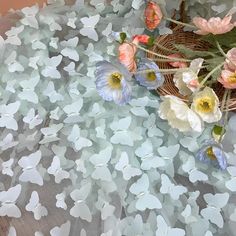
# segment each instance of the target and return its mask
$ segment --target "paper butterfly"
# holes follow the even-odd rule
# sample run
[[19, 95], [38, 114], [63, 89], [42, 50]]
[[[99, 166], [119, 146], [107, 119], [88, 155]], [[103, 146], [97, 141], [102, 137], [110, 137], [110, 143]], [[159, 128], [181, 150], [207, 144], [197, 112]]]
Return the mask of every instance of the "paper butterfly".
[[20, 103], [21, 102], [17, 101], [16, 102], [8, 104], [9, 105], [2, 104], [4, 105], [0, 105], [0, 127], [4, 127], [8, 129], [17, 130], [18, 130], [18, 126], [17, 122], [14, 118], [14, 114], [17, 112], [20, 107]]
[[8, 235], [6, 236], [17, 236], [16, 229], [12, 226], [10, 226], [8, 233]]
[[156, 168], [165, 166], [165, 161], [161, 158], [157, 156], [153, 153], [153, 147], [151, 142], [148, 138], [140, 147], [135, 150], [135, 154], [139, 157], [140, 157], [142, 162], [141, 165], [141, 169], [145, 170], [149, 170], [152, 168]]
[[48, 213], [47, 209], [43, 206], [42, 205], [39, 201], [39, 196], [37, 192], [35, 191], [33, 191], [31, 195], [31, 197], [28, 204], [26, 206], [26, 210], [30, 212], [33, 212], [34, 216], [34, 217], [36, 220], [40, 220], [43, 217], [48, 215]]
[[116, 144], [120, 144], [124, 145], [133, 146], [134, 144], [132, 136], [130, 131], [128, 131], [129, 127], [131, 124], [132, 119], [129, 115], [128, 117], [120, 119], [119, 121], [113, 121], [115, 122], [111, 123], [110, 128], [113, 130], [114, 134], [110, 139], [111, 143]]
[[19, 83], [23, 90], [18, 95], [20, 99], [29, 101], [30, 102], [37, 104], [38, 102], [38, 97], [35, 91], [35, 87], [36, 87], [40, 79], [40, 76], [37, 74], [28, 80], [21, 81], [20, 83]]
[[49, 118], [53, 120], [59, 120], [61, 115], [60, 107], [58, 105], [55, 109], [50, 111], [50, 115]]
[[58, 44], [59, 38], [57, 37], [52, 37], [49, 43], [49, 45], [55, 49], [58, 49]]
[[18, 218], [21, 217], [21, 213], [19, 208], [16, 206], [16, 202], [21, 192], [21, 185], [19, 184], [15, 186], [10, 188], [6, 191], [4, 191], [0, 192], [0, 216], [5, 216]]
[[156, 115], [153, 113], [151, 113], [148, 118], [148, 119], [143, 122], [143, 126], [148, 129], [147, 130], [148, 137], [152, 137], [156, 136], [163, 137], [164, 135], [164, 134], [158, 127], [157, 129], [156, 122]]
[[75, 67], [76, 67], [74, 62], [70, 62], [68, 65], [63, 68], [63, 70], [64, 70], [69, 73], [70, 76], [73, 76], [78, 74], [75, 69]]
[[64, 41], [60, 42], [61, 46], [64, 47], [61, 51], [61, 54], [66, 57], [70, 58], [70, 59], [75, 61], [79, 61], [79, 55], [76, 49], [79, 39], [78, 37], [75, 37], [68, 40], [69, 41]]
[[44, 136], [43, 138], [39, 143], [39, 144], [43, 144], [53, 142], [60, 140], [60, 138], [56, 136], [58, 135], [57, 133], [62, 129], [63, 125], [62, 123], [58, 124], [52, 124], [50, 127], [42, 128], [40, 130]]
[[23, 167], [23, 173], [19, 176], [19, 180], [23, 182], [28, 182], [40, 185], [41, 187], [43, 184], [43, 179], [37, 169], [37, 165], [38, 165], [41, 159], [41, 151], [39, 150], [27, 156], [23, 156], [18, 162], [19, 165], [22, 169]]
[[55, 90], [54, 84], [51, 80], [48, 84], [47, 88], [43, 91], [43, 95], [44, 95], [48, 97], [51, 103], [56, 103], [58, 101], [63, 101], [64, 99], [64, 97], [59, 93]]
[[56, 207], [61, 208], [65, 210], [67, 210], [67, 206], [65, 202], [65, 197], [66, 197], [64, 192], [61, 193], [56, 195], [56, 201], [57, 199], [56, 203]]
[[57, 226], [50, 230], [50, 235], [53, 236], [68, 236], [70, 235], [70, 231], [71, 225], [70, 221], [67, 221], [67, 222], [63, 224], [59, 227]]
[[24, 71], [24, 67], [15, 59], [17, 59], [17, 55], [16, 51], [13, 51], [6, 59], [4, 62], [8, 67], [8, 71], [12, 73], [17, 72], [22, 72]]
[[172, 183], [167, 175], [163, 174], [161, 174], [161, 185], [160, 192], [164, 194], [169, 194], [173, 200], [178, 200], [180, 196], [180, 195], [187, 192], [187, 188], [183, 186], [179, 185], [176, 185]]
[[21, 46], [21, 40], [18, 35], [22, 32], [23, 32], [24, 28], [24, 26], [22, 25], [18, 27], [12, 27], [9, 31], [5, 32], [6, 37], [7, 35], [7, 40], [6, 38], [5, 43], [19, 46], [20, 44]]
[[224, 220], [221, 213], [221, 208], [222, 208], [227, 205], [229, 198], [229, 194], [227, 193], [217, 193], [214, 195], [210, 193], [208, 194], [204, 194], [203, 197], [207, 204], [207, 207], [201, 210], [200, 214], [206, 219], [208, 220], [219, 227], [220, 228], [222, 228], [224, 224]]
[[230, 220], [236, 222], [236, 207], [233, 212], [230, 216]]
[[61, 182], [64, 178], [65, 179], [69, 178], [70, 174], [66, 171], [61, 168], [60, 160], [59, 157], [55, 156], [54, 157], [50, 167], [47, 170], [48, 173], [55, 176], [55, 181], [57, 184]]
[[149, 115], [145, 108], [148, 104], [149, 99], [146, 97], [141, 97], [143, 98], [133, 99], [128, 103], [133, 107], [130, 110], [135, 116], [146, 117], [150, 116]]
[[100, 16], [101, 15], [93, 15], [95, 16], [88, 17], [84, 17], [79, 20], [83, 23], [83, 27], [84, 28], [80, 29], [80, 34], [89, 38], [95, 41], [98, 41], [98, 35], [95, 29], [96, 24], [99, 22]]
[[36, 231], [38, 232], [35, 232], [34, 236], [44, 236], [40, 231]]
[[39, 9], [38, 5], [35, 5], [31, 7], [26, 7], [21, 10], [24, 15], [24, 17], [25, 18], [21, 19], [21, 23], [27, 26], [28, 26], [38, 29], [39, 25], [38, 26], [38, 22], [36, 18], [36, 14], [38, 13]]
[[3, 175], [7, 175], [12, 177], [14, 174], [14, 172], [12, 170], [12, 166], [14, 162], [14, 159], [12, 158], [11, 157], [8, 161], [2, 162], [2, 173]]
[[[193, 214], [192, 216], [192, 206], [189, 204], [187, 204], [185, 208], [181, 213], [181, 215], [184, 219], [184, 223], [189, 224], [193, 223], [198, 221], [197, 216], [196, 218]], [[198, 215], [198, 211], [197, 210], [196, 215]]]
[[188, 173], [189, 177], [189, 180], [193, 183], [197, 182], [198, 181], [206, 181], [208, 180], [208, 176], [204, 173], [198, 170], [195, 166], [195, 161], [194, 157], [190, 156], [189, 155], [184, 163], [183, 162], [182, 168], [184, 172]]
[[47, 16], [40, 15], [40, 18], [41, 22], [42, 22], [48, 25], [50, 30], [51, 31], [53, 32], [58, 30], [59, 31], [63, 30], [62, 29], [62, 27], [55, 21], [55, 17], [51, 15], [47, 15]]
[[156, 236], [184, 236], [186, 235], [184, 230], [179, 228], [172, 228], [169, 226], [168, 225], [165, 220], [161, 215], [158, 215], [157, 218], [157, 227]]
[[89, 160], [94, 166], [95, 170], [93, 172], [91, 176], [93, 179], [105, 181], [111, 181], [112, 179], [112, 177], [107, 165], [110, 160], [112, 153], [113, 148], [112, 146], [108, 146], [108, 147], [102, 150], [97, 154], [92, 155]]
[[112, 32], [113, 32], [112, 29], [112, 23], [110, 22], [107, 26], [102, 32], [102, 33], [106, 38], [108, 43], [111, 43], [113, 40], [111, 36]]
[[92, 43], [89, 43], [87, 48], [83, 53], [88, 56], [89, 60], [91, 63], [96, 62], [103, 60], [103, 57], [97, 53], [95, 51], [94, 47]]
[[76, 29], [76, 23], [75, 25], [77, 18], [76, 13], [75, 12], [71, 12], [66, 14], [68, 18], [67, 25], [68, 26], [74, 29]]
[[38, 56], [34, 56], [36, 57], [29, 57], [29, 64], [28, 62], [29, 67], [31, 67], [36, 70], [38, 70], [38, 64], [40, 57]]
[[61, 62], [62, 60], [62, 56], [60, 55], [56, 56], [50, 58], [46, 58], [45, 61], [45, 67], [41, 72], [44, 77], [49, 77], [55, 79], [59, 79], [61, 78], [61, 74], [60, 73], [57, 69], [57, 68]]
[[136, 10], [140, 9], [140, 8], [144, 3], [144, 1], [142, 0], [133, 0], [132, 3], [132, 7]]
[[0, 142], [0, 147], [2, 151], [4, 151], [15, 146], [19, 143], [18, 141], [14, 141], [13, 135], [10, 133], [8, 133], [5, 138], [1, 141]]
[[134, 184], [133, 183], [129, 189], [129, 190], [132, 194], [136, 195], [137, 199], [135, 206], [137, 210], [143, 211], [147, 209], [161, 209], [162, 207], [162, 205], [159, 199], [155, 196], [149, 192], [149, 185], [150, 185], [148, 176], [147, 174], [143, 174]]
[[27, 114], [23, 119], [24, 122], [28, 124], [29, 124], [29, 129], [33, 129], [34, 128], [43, 122], [43, 119], [40, 118], [39, 114], [35, 115], [35, 111], [34, 108], [31, 108]]
[[227, 166], [227, 170], [230, 175], [231, 175], [231, 179], [226, 181], [225, 184], [226, 188], [227, 188], [233, 192], [236, 192], [236, 167], [232, 166], [229, 166], [228, 168]]
[[91, 190], [91, 183], [86, 183], [88, 184], [85, 184], [79, 189], [74, 190], [70, 195], [71, 197], [74, 201], [74, 205], [70, 210], [70, 214], [75, 217], [80, 217], [80, 218], [89, 222], [93, 221], [92, 220], [92, 216], [89, 208], [86, 203], [86, 199], [88, 196]]
[[65, 123], [77, 123], [83, 120], [82, 119], [82, 118], [80, 114], [80, 111], [83, 106], [83, 99], [81, 98], [80, 97], [77, 101], [69, 105], [66, 105], [63, 109], [63, 110], [67, 115], [67, 116], [64, 120]]
[[90, 3], [90, 4], [96, 8], [99, 12], [101, 12], [105, 9], [105, 5], [104, 1], [106, 0], [91, 0]]
[[83, 138], [80, 134], [80, 132], [81, 134], [80, 129], [78, 125], [74, 125], [69, 136], [67, 137], [68, 141], [73, 143], [75, 150], [78, 151], [86, 147], [88, 147], [92, 146], [92, 142], [88, 139], [84, 137]]
[[123, 178], [126, 180], [128, 180], [135, 176], [141, 175], [142, 173], [142, 171], [140, 169], [132, 167], [129, 163], [129, 158], [126, 152], [122, 152], [119, 160], [115, 166], [115, 169], [121, 171], [123, 174]]

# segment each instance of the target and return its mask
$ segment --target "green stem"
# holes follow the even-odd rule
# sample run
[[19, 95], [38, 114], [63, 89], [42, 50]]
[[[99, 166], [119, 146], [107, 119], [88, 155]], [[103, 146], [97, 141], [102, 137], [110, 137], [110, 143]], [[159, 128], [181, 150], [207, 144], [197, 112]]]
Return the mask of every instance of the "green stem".
[[191, 60], [179, 58], [177, 59], [167, 56], [156, 53], [141, 46], [133, 43], [129, 43], [129, 44], [134, 45], [141, 50], [145, 51], [146, 52], [156, 56], [159, 57], [163, 58], [168, 59], [171, 61], [176, 61], [181, 62], [179, 61], [186, 62], [191, 62]]
[[167, 17], [164, 17], [165, 20], [172, 22], [176, 24], [188, 27], [192, 28], [197, 29], [197, 27], [193, 25], [186, 23], [185, 23], [178, 21], [175, 20]]
[[200, 86], [201, 88], [209, 78], [218, 70], [223, 66], [224, 62], [220, 64], [207, 74], [205, 78], [201, 81]]

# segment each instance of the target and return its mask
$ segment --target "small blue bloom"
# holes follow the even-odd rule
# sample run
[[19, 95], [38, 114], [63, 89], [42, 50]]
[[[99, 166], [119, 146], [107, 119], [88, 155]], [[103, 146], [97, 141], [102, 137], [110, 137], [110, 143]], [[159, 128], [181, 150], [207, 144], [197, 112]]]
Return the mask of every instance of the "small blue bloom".
[[160, 72], [159, 73], [159, 68], [156, 63], [146, 58], [142, 58], [139, 62], [137, 72], [135, 73], [135, 77], [136, 79], [140, 84], [141, 85], [145, 87], [149, 90], [153, 90], [158, 88], [158, 87], [162, 86], [164, 82], [164, 78]]
[[221, 169], [224, 170], [227, 168], [227, 163], [226, 159], [227, 159], [225, 154], [222, 148], [222, 145], [212, 140], [205, 142], [197, 154], [197, 158], [201, 161], [212, 165]]
[[104, 100], [109, 101], [114, 101], [116, 104], [121, 105], [125, 104], [129, 102], [131, 98], [131, 87], [129, 83], [130, 80], [131, 82], [131, 75], [129, 71], [122, 64], [118, 63], [115, 65], [107, 61], [101, 61], [96, 64], [96, 69], [95, 73], [96, 81], [96, 87], [99, 94]]

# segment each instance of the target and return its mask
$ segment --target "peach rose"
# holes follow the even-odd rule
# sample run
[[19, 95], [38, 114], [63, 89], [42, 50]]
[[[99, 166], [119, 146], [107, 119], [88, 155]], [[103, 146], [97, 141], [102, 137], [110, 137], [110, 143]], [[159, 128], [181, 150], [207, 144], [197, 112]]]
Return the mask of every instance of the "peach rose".
[[150, 36], [143, 34], [141, 35], [135, 35], [133, 38], [133, 40], [136, 40], [140, 43], [147, 44], [149, 42]]
[[227, 57], [225, 61], [224, 68], [227, 70], [235, 71], [236, 69], [236, 48], [233, 48], [227, 52]]
[[221, 77], [217, 80], [226, 88], [229, 89], [236, 89], [236, 70], [234, 71], [227, 70], [223, 70], [221, 73]]
[[232, 15], [227, 15], [222, 19], [219, 17], [212, 17], [208, 20], [205, 19], [201, 17], [195, 17], [193, 18], [193, 22], [198, 29], [198, 30], [194, 32], [200, 35], [206, 35], [210, 33], [214, 34], [214, 35], [227, 33], [227, 32], [231, 31], [234, 27], [234, 25], [235, 24], [231, 23]]
[[119, 53], [119, 61], [131, 72], [135, 72], [137, 68], [135, 57], [137, 50], [136, 44], [137, 45], [139, 40], [135, 39], [132, 41], [132, 45], [131, 43], [126, 43], [126, 42], [120, 45], [118, 49]]
[[152, 1], [149, 1], [146, 6], [144, 14], [145, 18], [145, 22], [146, 26], [149, 30], [154, 30], [160, 23], [163, 16], [162, 12], [158, 4]]
[[[188, 67], [187, 63], [182, 61], [175, 61], [171, 62], [168, 62], [168, 65], [169, 63], [172, 67], [179, 68], [184, 68]], [[173, 54], [167, 56], [175, 59], [179, 58], [183, 58], [180, 54], [176, 53], [174, 54]]]

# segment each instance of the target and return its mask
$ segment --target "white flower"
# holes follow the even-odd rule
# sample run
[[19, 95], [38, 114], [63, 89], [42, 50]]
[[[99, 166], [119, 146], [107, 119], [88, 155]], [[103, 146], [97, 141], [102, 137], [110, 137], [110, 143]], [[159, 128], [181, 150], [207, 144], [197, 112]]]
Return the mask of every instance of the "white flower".
[[183, 71], [180, 71], [176, 72], [173, 79], [176, 87], [178, 88], [180, 93], [185, 96], [191, 95], [193, 91], [194, 93], [199, 87], [198, 74], [203, 63], [204, 59], [200, 58], [196, 58], [198, 59], [194, 59], [190, 64], [189, 68], [187, 68]]
[[216, 122], [220, 120], [222, 116], [222, 114], [219, 108], [219, 100], [213, 89], [209, 88], [210, 87], [205, 87], [204, 90], [201, 91], [195, 94], [191, 108], [194, 111], [202, 118], [202, 120], [208, 123], [211, 123]]
[[171, 127], [176, 128], [180, 131], [183, 132], [192, 131], [201, 132], [203, 128], [203, 124], [202, 121], [198, 115], [188, 107], [188, 105], [178, 98], [174, 96], [169, 95], [162, 97], [163, 101], [160, 105], [159, 112], [159, 116], [163, 119], [167, 120], [169, 123]]

